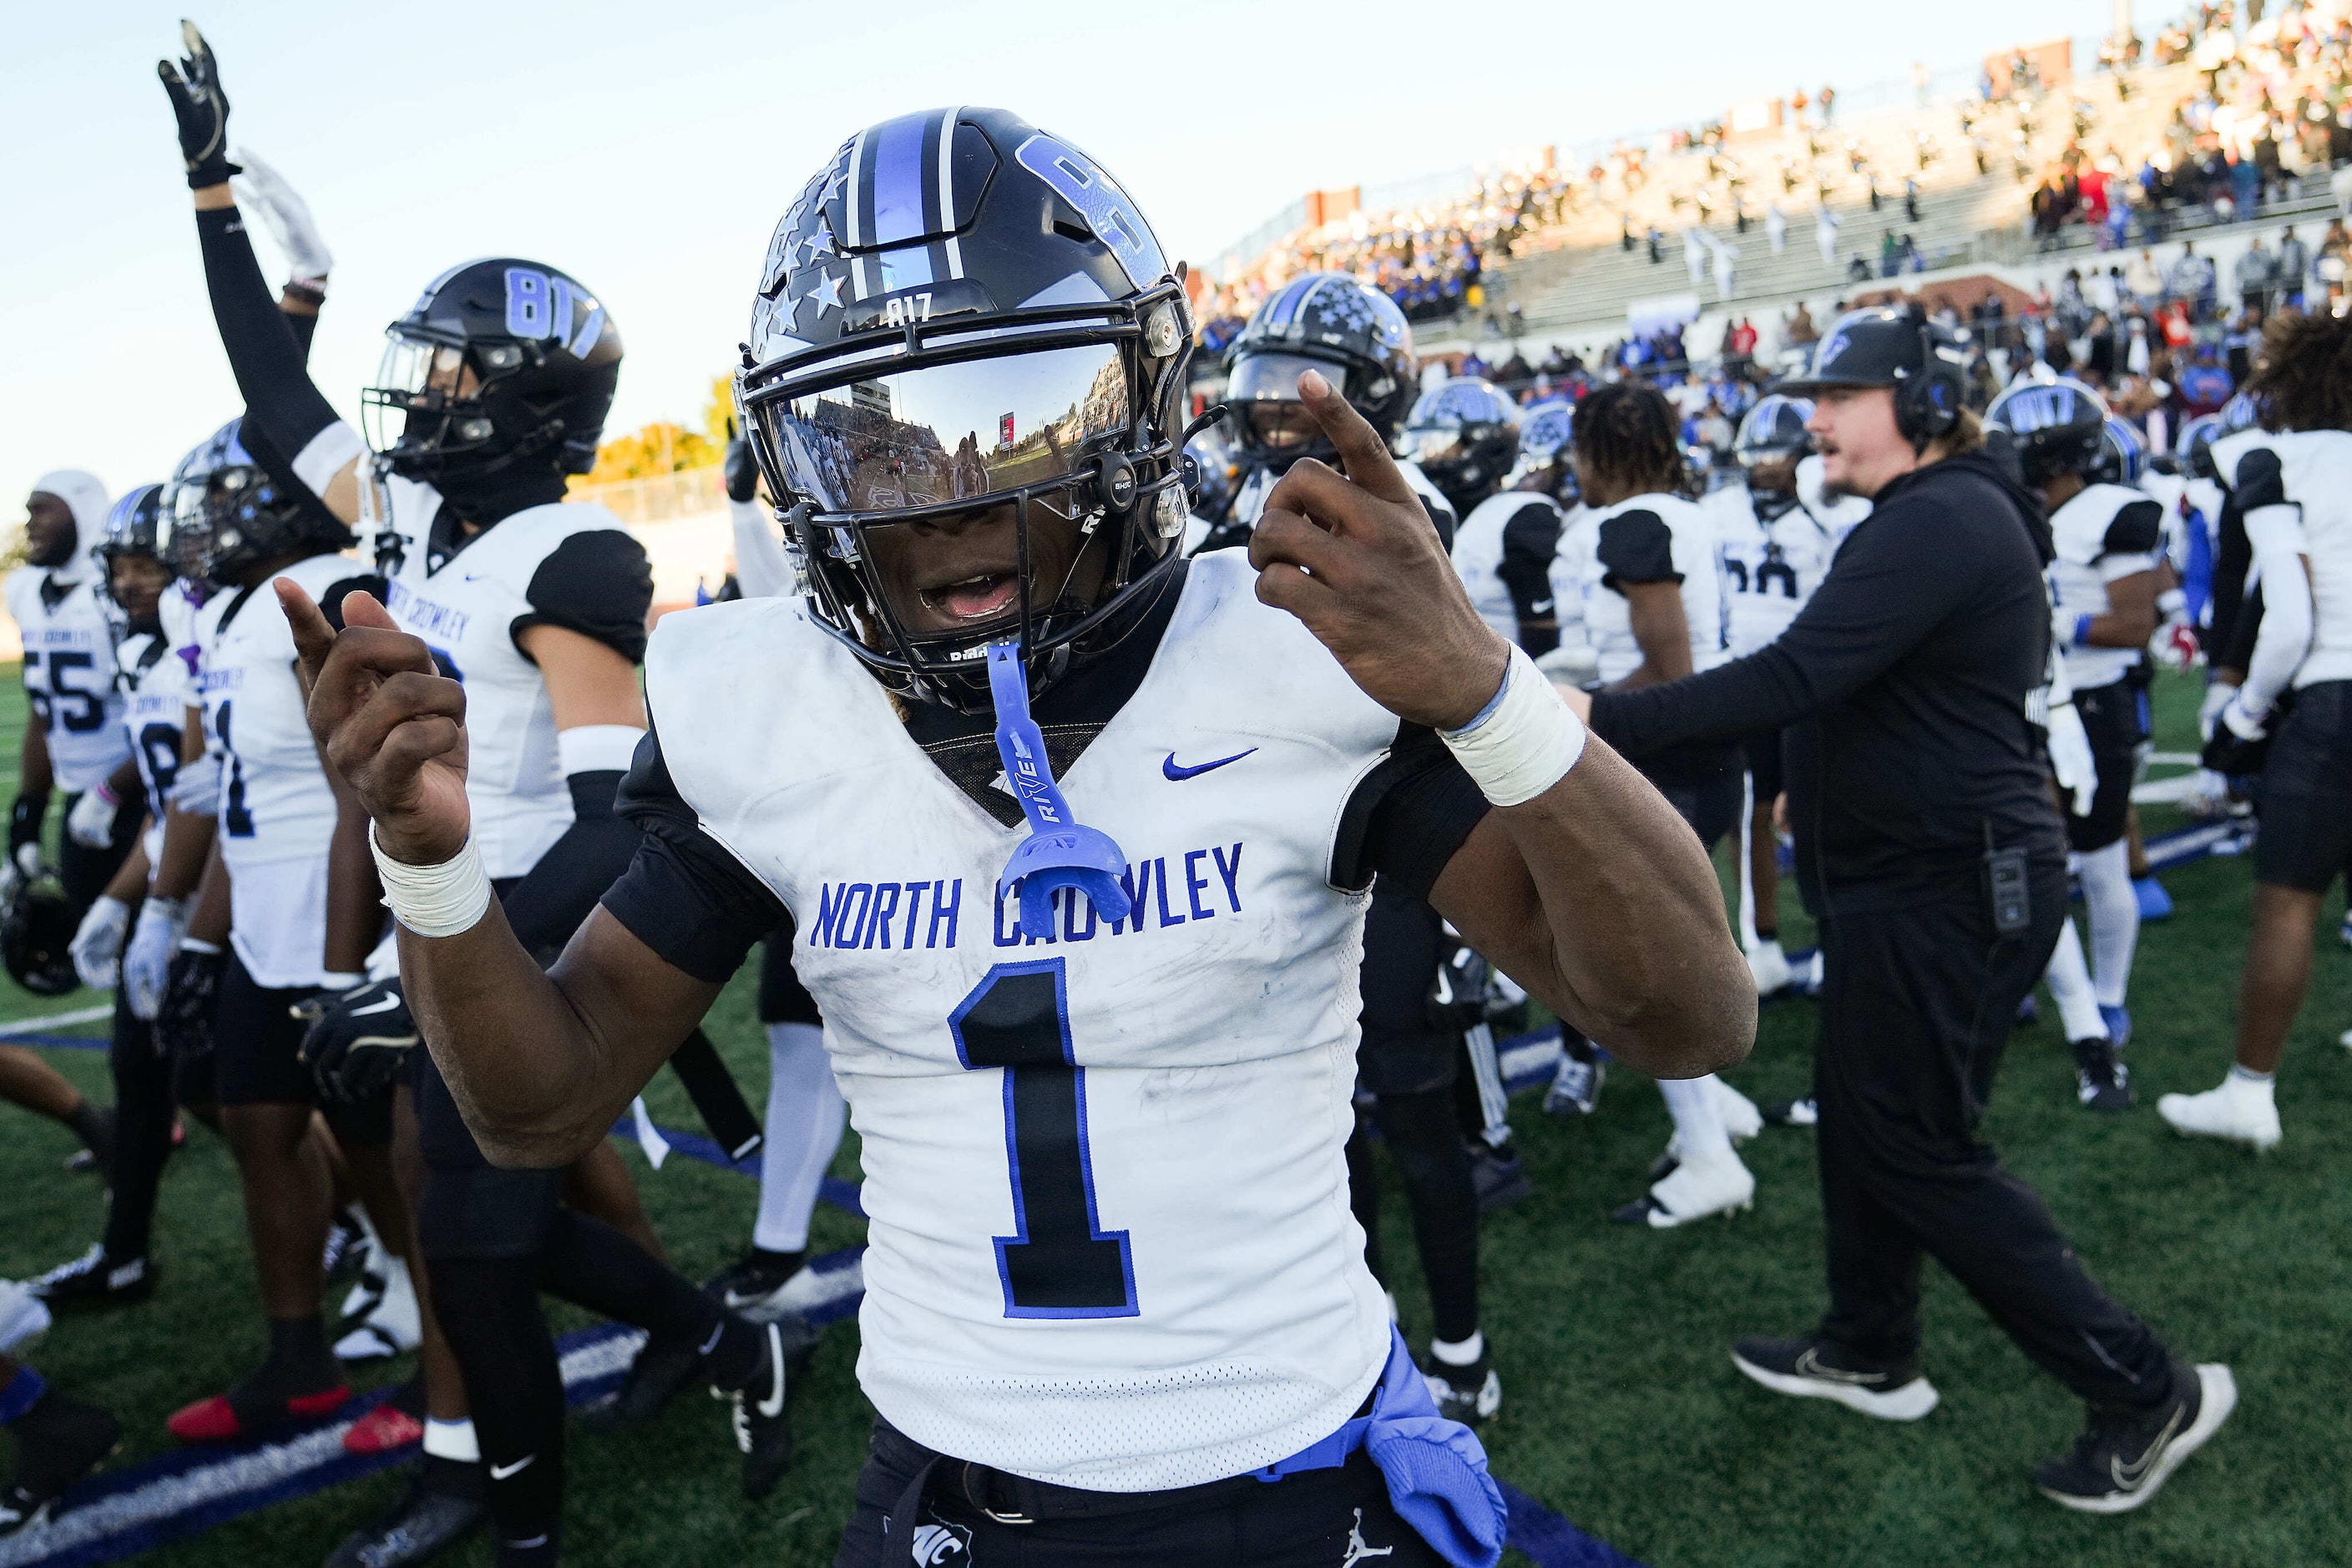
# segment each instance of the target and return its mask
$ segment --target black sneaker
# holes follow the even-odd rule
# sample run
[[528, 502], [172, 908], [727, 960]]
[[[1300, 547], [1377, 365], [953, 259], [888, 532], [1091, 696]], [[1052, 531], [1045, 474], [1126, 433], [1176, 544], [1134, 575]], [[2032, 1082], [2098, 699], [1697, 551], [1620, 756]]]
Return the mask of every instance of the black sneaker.
[[1818, 1125], [1819, 1116], [1817, 1103], [1811, 1097], [1794, 1100], [1765, 1102], [1759, 1109], [1765, 1124], [1777, 1127], [1796, 1128], [1810, 1128]]
[[1588, 1060], [1573, 1054], [1564, 1054], [1557, 1068], [1552, 1083], [1547, 1089], [1541, 1107], [1546, 1114], [1557, 1117], [1591, 1115], [1596, 1108], [1605, 1079], [1606, 1062], [1597, 1057]]
[[2070, 1509], [2103, 1515], [2132, 1511], [2150, 1500], [2179, 1464], [2205, 1444], [2233, 1410], [2238, 1394], [2230, 1368], [2214, 1363], [2191, 1367], [2175, 1363], [2173, 1395], [2154, 1414], [2137, 1416], [2095, 1414], [2070, 1452], [2043, 1461], [2032, 1472], [2034, 1484], [2043, 1495]]
[[1737, 1368], [1764, 1387], [1787, 1395], [1827, 1399], [1883, 1420], [1911, 1421], [1922, 1418], [1936, 1407], [1939, 1394], [1922, 1374], [1916, 1360], [1892, 1364], [1868, 1363], [1850, 1350], [1817, 1333], [1790, 1340], [1748, 1335], [1736, 1342], [1731, 1356]]
[[28, 1290], [56, 1309], [95, 1308], [138, 1303], [150, 1298], [155, 1286], [155, 1268], [144, 1257], [118, 1260], [110, 1258], [100, 1244], [94, 1244], [79, 1257], [26, 1282]]
[[50, 1388], [16, 1424], [19, 1473], [0, 1493], [0, 1539], [47, 1521], [58, 1498], [90, 1473], [121, 1444], [122, 1429], [117, 1418], [104, 1409], [77, 1402]]
[[2077, 1068], [2078, 1100], [2088, 1109], [2101, 1112], [2120, 1112], [2132, 1107], [2137, 1098], [2128, 1082], [2128, 1069], [2118, 1060], [2115, 1045], [2105, 1037], [2093, 1037], [2071, 1043]]
[[1479, 1425], [1498, 1412], [1501, 1395], [1498, 1375], [1492, 1368], [1490, 1352], [1482, 1354], [1471, 1366], [1457, 1366], [1443, 1362], [1432, 1353], [1425, 1365], [1423, 1376], [1442, 1416], [1474, 1427]]
[[804, 1267], [805, 1254], [753, 1251], [703, 1283], [702, 1289], [725, 1310], [755, 1321], [765, 1321], [799, 1309], [817, 1279]]
[[347, 1284], [358, 1279], [368, 1263], [371, 1250], [365, 1228], [355, 1211], [347, 1207], [335, 1215], [322, 1254], [321, 1271], [328, 1289]]
[[726, 1395], [733, 1402], [732, 1423], [737, 1444], [744, 1457], [740, 1477], [741, 1491], [748, 1500], [758, 1500], [772, 1491], [790, 1468], [794, 1454], [789, 1408], [807, 1373], [818, 1340], [818, 1331], [801, 1318], [789, 1316], [760, 1325], [767, 1344], [761, 1366], [745, 1387]]
[[400, 1568], [426, 1562], [458, 1542], [482, 1525], [488, 1517], [480, 1465], [429, 1457], [397, 1503], [382, 1515], [348, 1535], [326, 1561], [325, 1568]]
[[1469, 1145], [1471, 1167], [1480, 1214], [1492, 1214], [1514, 1205], [1533, 1195], [1535, 1190], [1515, 1147], [1507, 1145], [1499, 1149], [1486, 1144], [1483, 1139], [1471, 1139]]
[[594, 1431], [620, 1431], [653, 1421], [674, 1397], [693, 1381], [706, 1347], [690, 1338], [674, 1339], [650, 1335], [639, 1350], [615, 1394], [581, 1413], [582, 1423]]

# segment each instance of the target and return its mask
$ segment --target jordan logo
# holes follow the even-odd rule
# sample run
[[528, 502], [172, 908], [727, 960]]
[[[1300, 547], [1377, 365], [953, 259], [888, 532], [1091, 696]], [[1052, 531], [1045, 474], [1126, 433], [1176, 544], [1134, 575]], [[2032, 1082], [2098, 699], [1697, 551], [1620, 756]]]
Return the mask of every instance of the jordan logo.
[[1384, 1557], [1393, 1554], [1394, 1547], [1371, 1548], [1366, 1542], [1361, 1535], [1362, 1510], [1359, 1508], [1354, 1510], [1354, 1523], [1350, 1532], [1347, 1552], [1339, 1568], [1352, 1568], [1356, 1564], [1368, 1559]]

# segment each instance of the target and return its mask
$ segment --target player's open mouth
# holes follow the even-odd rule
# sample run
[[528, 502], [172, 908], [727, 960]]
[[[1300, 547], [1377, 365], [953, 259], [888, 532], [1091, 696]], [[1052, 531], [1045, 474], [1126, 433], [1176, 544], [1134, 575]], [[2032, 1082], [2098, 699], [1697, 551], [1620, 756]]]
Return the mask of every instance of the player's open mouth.
[[1013, 606], [1018, 595], [1018, 578], [1013, 571], [982, 573], [951, 584], [919, 591], [925, 607], [953, 622], [972, 622], [996, 616]]

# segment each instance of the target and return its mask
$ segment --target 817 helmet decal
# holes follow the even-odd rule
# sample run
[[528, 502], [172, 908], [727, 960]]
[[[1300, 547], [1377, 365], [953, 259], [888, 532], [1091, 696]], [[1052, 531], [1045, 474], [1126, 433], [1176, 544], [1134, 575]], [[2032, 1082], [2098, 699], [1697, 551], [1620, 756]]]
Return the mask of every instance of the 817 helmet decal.
[[535, 262], [500, 257], [463, 263], [433, 279], [406, 314], [390, 324], [377, 384], [362, 390], [362, 420], [369, 444], [396, 474], [448, 487], [504, 471], [536, 458], [562, 473], [588, 473], [616, 386], [624, 349], [618, 330], [595, 297], [569, 274]]
[[1322, 373], [1382, 436], [1393, 440], [1413, 400], [1417, 371], [1410, 328], [1400, 308], [1382, 291], [1348, 274], [1315, 271], [1294, 279], [1265, 301], [1244, 326], [1230, 351], [1230, 372], [1224, 400], [1233, 412], [1239, 445], [1256, 459], [1285, 464], [1310, 455], [1328, 460], [1333, 450], [1297, 397], [1297, 380], [1308, 368]]
[[230, 585], [238, 573], [263, 561], [309, 547], [327, 552], [349, 547], [355, 537], [305, 487], [273, 475], [243, 441], [243, 417], [233, 419], [184, 458], [165, 489], [158, 553], [179, 575], [221, 586]]
[[2020, 383], [1992, 400], [1984, 416], [1986, 424], [2011, 433], [2028, 483], [2040, 484], [2059, 474], [2071, 473], [2095, 478], [2109, 418], [2107, 407], [2093, 388], [2068, 376], [2043, 382]]
[[1813, 405], [1809, 400], [1776, 393], [1762, 397], [1741, 422], [1734, 444], [1735, 456], [1743, 469], [1787, 458], [1800, 457], [1811, 451], [1812, 443], [1805, 424], [1812, 416]]
[[[987, 711], [986, 647], [1017, 635], [1032, 681], [1052, 679], [1176, 559], [1188, 514], [1181, 464], [1185, 379], [1194, 332], [1181, 282], [1130, 196], [1086, 153], [1002, 110], [959, 107], [903, 116], [860, 132], [806, 185], [773, 233], [735, 389], [743, 424], [805, 574], [814, 619], [908, 695]], [[943, 630], [913, 625], [922, 605], [896, 602], [874, 555], [908, 539], [997, 527], [1009, 516], [1017, 547], [1009, 600]], [[1076, 534], [1076, 553], [1055, 582], [1044, 582], [1047, 518]], [[935, 589], [977, 603], [1005, 596], [1000, 574]]]

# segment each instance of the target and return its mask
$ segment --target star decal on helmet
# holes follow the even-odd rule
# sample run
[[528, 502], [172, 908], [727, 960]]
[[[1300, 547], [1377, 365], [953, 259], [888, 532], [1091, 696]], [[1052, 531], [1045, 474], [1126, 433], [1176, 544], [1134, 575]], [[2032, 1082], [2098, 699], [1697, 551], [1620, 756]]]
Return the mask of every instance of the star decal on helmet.
[[846, 275], [833, 275], [820, 269], [818, 283], [803, 300], [814, 298], [818, 304], [818, 318], [821, 321], [825, 310], [838, 310], [842, 308], [840, 294]]

